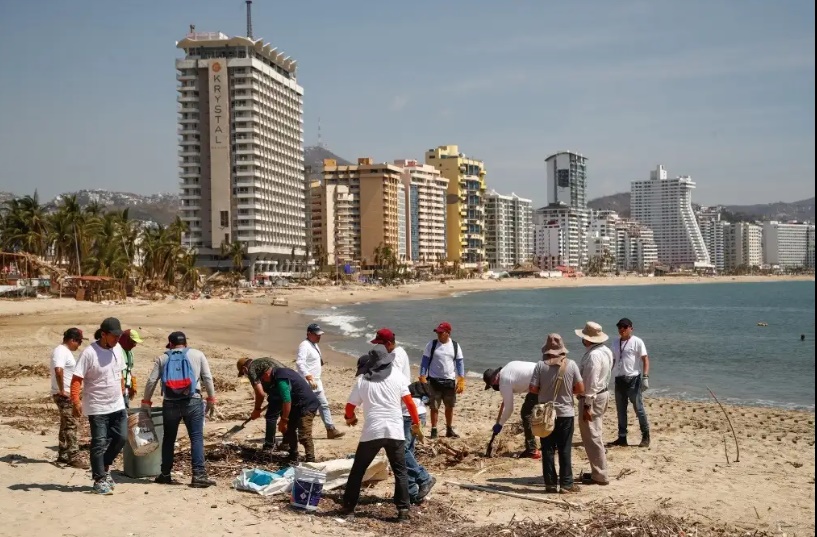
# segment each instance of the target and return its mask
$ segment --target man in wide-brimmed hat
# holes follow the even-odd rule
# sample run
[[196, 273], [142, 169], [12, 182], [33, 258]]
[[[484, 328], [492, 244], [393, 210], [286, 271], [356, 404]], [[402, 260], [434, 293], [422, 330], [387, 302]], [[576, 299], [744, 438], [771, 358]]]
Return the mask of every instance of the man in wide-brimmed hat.
[[608, 405], [609, 397], [608, 387], [613, 363], [613, 352], [604, 344], [609, 338], [603, 331], [602, 326], [594, 322], [587, 322], [584, 328], [574, 331], [581, 339], [586, 351], [580, 362], [580, 371], [584, 382], [585, 394], [579, 396], [580, 414], [579, 426], [584, 447], [591, 466], [591, 473], [582, 475], [582, 483], [587, 484], [605, 485], [609, 484], [606, 456], [602, 435], [603, 417]]
[[[553, 403], [556, 416], [554, 429], [550, 435], [541, 439], [543, 474], [547, 492], [554, 493], [558, 491], [562, 493], [578, 492], [579, 488], [574, 482], [572, 467], [572, 439], [575, 425], [574, 420], [575, 414], [573, 396], [584, 394], [584, 385], [578, 365], [567, 357], [568, 352], [560, 335], [550, 333], [542, 349], [542, 361], [538, 362], [531, 379], [529, 389], [530, 393], [538, 394], [538, 403]], [[555, 454], [557, 450], [559, 458], [559, 473], [557, 478], [555, 463]]]

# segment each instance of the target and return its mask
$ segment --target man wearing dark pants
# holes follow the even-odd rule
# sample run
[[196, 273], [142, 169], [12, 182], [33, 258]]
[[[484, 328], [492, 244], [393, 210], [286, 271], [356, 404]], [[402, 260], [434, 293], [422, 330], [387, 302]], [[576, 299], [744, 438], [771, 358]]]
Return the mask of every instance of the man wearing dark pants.
[[[161, 381], [164, 400], [162, 410], [164, 435], [162, 445], [161, 473], [154, 481], [159, 484], [176, 484], [171, 475], [174, 459], [174, 449], [180, 423], [184, 422], [191, 444], [192, 481], [191, 486], [201, 488], [209, 487], [217, 484], [206, 474], [203, 434], [205, 409], [202, 403], [201, 388], [207, 390], [206, 412], [213, 412], [215, 403], [215, 391], [212, 376], [206, 356], [200, 351], [187, 347], [186, 335], [181, 332], [173, 332], [168, 337], [167, 351], [155, 361], [153, 369], [145, 385], [145, 390], [141, 408], [149, 412], [153, 393], [157, 384]], [[186, 389], [177, 388], [173, 370], [177, 366], [189, 371], [189, 384]]]
[[486, 370], [483, 375], [483, 379], [486, 384], [485, 390], [493, 389], [502, 395], [502, 401], [497, 419], [492, 430], [493, 434], [498, 435], [513, 412], [515, 394], [527, 393], [521, 409], [521, 417], [525, 440], [525, 450], [520, 454], [520, 458], [531, 458], [537, 460], [541, 458], [541, 454], [536, 445], [536, 440], [531, 428], [531, 414], [534, 407], [538, 402], [538, 394], [528, 393], [528, 389], [536, 364], [531, 362], [519, 361], [512, 361], [500, 368]]
[[[127, 417], [121, 390], [122, 371], [125, 365], [124, 352], [117, 342], [122, 333], [120, 320], [114, 318], [107, 318], [101, 324], [99, 332], [100, 338], [84, 349], [81, 354], [74, 370], [70, 388], [74, 416], [79, 418], [83, 413], [88, 416], [91, 432], [91, 464], [94, 492], [103, 495], [111, 494], [116, 485], [110, 474], [110, 467], [124, 446], [127, 438]], [[80, 404], [80, 391], [83, 396]]]
[[384, 448], [395, 478], [394, 501], [398, 510], [398, 521], [409, 521], [410, 500], [409, 496], [401, 400], [405, 405], [412, 419], [412, 435], [422, 439], [419, 417], [402, 371], [392, 367], [394, 356], [381, 348], [376, 348], [358, 360], [357, 378], [345, 409], [346, 424], [353, 427], [358, 421], [355, 415], [355, 407], [362, 406], [365, 421], [343, 497], [343, 513], [352, 517], [359, 499], [361, 484], [366, 471], [380, 450]]
[[70, 396], [72, 379], [76, 364], [73, 352], [77, 351], [83, 340], [85, 339], [81, 330], [77, 328], [70, 328], [64, 332], [62, 343], [53, 350], [50, 365], [51, 387], [52, 398], [57, 406], [60, 416], [60, 422], [58, 438], [59, 442], [57, 462], [63, 463], [78, 469], [88, 469], [88, 465], [83, 462], [79, 454], [78, 432], [80, 425], [79, 419], [74, 414]]
[[[245, 357], [239, 359], [237, 363], [238, 375], [239, 377], [247, 375], [255, 394], [255, 386], [259, 384], [262, 375], [267, 371], [277, 368], [281, 368], [286, 367], [276, 360], [269, 357], [265, 357], [253, 359]], [[266, 423], [264, 443], [261, 450], [268, 451], [276, 450], [276, 438], [277, 424], [280, 417], [281, 409], [281, 402], [277, 389], [266, 391], [268, 404], [265, 414], [265, 419]]]
[[629, 401], [633, 406], [638, 420], [642, 437], [639, 447], [646, 448], [650, 446], [650, 428], [643, 402], [643, 392], [649, 389], [649, 376], [650, 362], [646, 347], [642, 339], [633, 334], [633, 322], [627, 318], [623, 318], [616, 324], [620, 336], [613, 341], [612, 348], [614, 358], [613, 373], [615, 380], [615, 394], [617, 410], [618, 428], [618, 438], [608, 446], [627, 446], [628, 420], [627, 410]]
[[[574, 429], [574, 418], [575, 414], [573, 396], [584, 394], [584, 387], [578, 365], [567, 357], [568, 352], [559, 334], [550, 334], [542, 348], [543, 360], [537, 363], [530, 382], [529, 391], [538, 395], [538, 403], [553, 403], [556, 417], [554, 430], [550, 435], [541, 439], [543, 474], [546, 492], [554, 493], [558, 491], [562, 493], [579, 492], [579, 487], [575, 485], [572, 469], [572, 440]], [[558, 450], [559, 467], [558, 480], [555, 465], [555, 454]]]

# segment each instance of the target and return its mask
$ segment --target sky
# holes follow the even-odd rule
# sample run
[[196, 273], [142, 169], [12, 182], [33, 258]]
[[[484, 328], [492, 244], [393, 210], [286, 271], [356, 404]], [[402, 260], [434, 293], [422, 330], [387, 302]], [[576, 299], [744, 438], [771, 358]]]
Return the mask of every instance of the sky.
[[[671, 176], [688, 174], [699, 184], [692, 200], [702, 204], [792, 201], [815, 196], [815, 6], [809, 0], [596, 0], [572, 2], [459, 0], [396, 2], [377, 0], [312, 0], [290, 1], [254, 0], [253, 33], [298, 60], [298, 81], [304, 88], [305, 145], [317, 145], [319, 123], [323, 145], [348, 160], [370, 155], [377, 161], [422, 157], [428, 148], [455, 143], [465, 155], [485, 161], [489, 188], [533, 199], [537, 207], [546, 203], [544, 158], [560, 150], [572, 150], [588, 157], [588, 197], [629, 191], [630, 181], [647, 179], [657, 164], [665, 164]], [[80, 189], [100, 188], [145, 194], [178, 191], [175, 59], [181, 56], [175, 45], [195, 23], [197, 30], [246, 35], [243, 0], [37, 0], [0, 1], [0, 189], [23, 195], [37, 189], [42, 198]]]

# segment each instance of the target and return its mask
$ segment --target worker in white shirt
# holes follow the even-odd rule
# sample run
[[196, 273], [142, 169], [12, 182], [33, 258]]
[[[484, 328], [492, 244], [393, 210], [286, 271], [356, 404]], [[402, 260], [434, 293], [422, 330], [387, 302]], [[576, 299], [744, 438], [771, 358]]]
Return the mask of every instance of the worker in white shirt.
[[649, 390], [649, 379], [650, 361], [644, 341], [633, 334], [633, 322], [627, 318], [622, 318], [617, 324], [619, 337], [613, 340], [612, 349], [614, 360], [613, 371], [618, 423], [618, 439], [609, 446], [628, 446], [627, 434], [628, 428], [628, 419], [627, 408], [629, 402], [634, 407], [640, 428], [642, 437], [639, 447], [646, 448], [650, 447], [650, 428], [643, 402], [642, 392]]
[[296, 371], [306, 379], [320, 403], [320, 414], [326, 428], [328, 439], [335, 439], [343, 437], [345, 433], [338, 430], [333, 423], [328, 400], [324, 391], [321, 379], [323, 361], [320, 349], [318, 345], [324, 332], [318, 324], [312, 323], [307, 328], [306, 339], [299, 345], [296, 360]]
[[521, 416], [525, 440], [525, 449], [518, 457], [523, 458], [541, 459], [541, 452], [536, 446], [536, 438], [533, 433], [530, 420], [533, 409], [538, 403], [538, 395], [529, 393], [528, 388], [537, 363], [521, 361], [511, 361], [504, 366], [496, 369], [489, 369], [484, 372], [483, 379], [486, 384], [485, 390], [493, 389], [502, 395], [502, 401], [496, 423], [493, 427], [493, 434], [499, 434], [507, 421], [513, 413], [515, 394], [526, 394], [524, 402], [521, 408]]

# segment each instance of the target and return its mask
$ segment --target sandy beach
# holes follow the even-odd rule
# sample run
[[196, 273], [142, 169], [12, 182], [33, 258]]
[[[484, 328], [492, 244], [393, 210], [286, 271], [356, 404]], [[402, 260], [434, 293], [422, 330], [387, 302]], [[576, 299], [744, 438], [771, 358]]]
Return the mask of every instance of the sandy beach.
[[[317, 515], [306, 515], [289, 510], [287, 497], [266, 498], [233, 490], [224, 461], [209, 462], [220, 486], [205, 490], [162, 486], [121, 476], [114, 496], [91, 496], [89, 472], [55, 466], [58, 415], [49, 397], [49, 381], [45, 374], [51, 351], [67, 326], [78, 326], [91, 335], [103, 317], [117, 316], [126, 327], [138, 328], [146, 342], [135, 350], [137, 378], [143, 382], [172, 330], [185, 330], [191, 345], [206, 352], [216, 378], [222, 419], [206, 423], [207, 444], [216, 445], [221, 434], [251, 412], [250, 386], [235, 377], [235, 360], [242, 356], [271, 355], [285, 363], [293, 363], [295, 349], [304, 336], [305, 318], [297, 313], [311, 307], [374, 301], [433, 298], [449, 294], [489, 290], [598, 285], [636, 285], [785, 280], [767, 277], [712, 278], [591, 278], [556, 280], [467, 280], [425, 283], [385, 289], [360, 286], [286, 289], [244, 293], [237, 299], [138, 301], [113, 304], [93, 304], [65, 298], [0, 302], [0, 499], [7, 508], [0, 510], [0, 535], [153, 536], [194, 528], [209, 535], [263, 535], [284, 527], [290, 535], [427, 535], [440, 532], [457, 535], [481, 526], [528, 518], [543, 521], [583, 520], [594, 508], [640, 516], [656, 512], [688, 519], [702, 528], [721, 525], [778, 535], [815, 535], [815, 433], [813, 413], [750, 407], [727, 407], [737, 434], [740, 458], [724, 415], [716, 404], [647, 398], [647, 406], [654, 432], [651, 449], [615, 448], [607, 452], [612, 481], [609, 487], [585, 487], [569, 500], [585, 508], [580, 510], [535, 501], [544, 496], [540, 462], [512, 458], [522, 447], [522, 433], [516, 416], [500, 435], [494, 459], [482, 458], [500, 400], [498, 393], [482, 391], [482, 383], [472, 378], [458, 406], [455, 424], [463, 438], [446, 443], [458, 456], [453, 458], [439, 442], [422, 446], [419, 459], [439, 480], [429, 501], [415, 511], [415, 523], [406, 531], [366, 514], [393, 515], [391, 479], [363, 492], [362, 516], [353, 522], [339, 521], [335, 515], [337, 493], [326, 496]], [[329, 364], [323, 378], [338, 423], [353, 377], [350, 357], [327, 350], [333, 334], [325, 335], [323, 349]], [[317, 458], [340, 458], [354, 452], [360, 430], [351, 428], [343, 440], [326, 441], [322, 426], [315, 424]], [[261, 419], [240, 432], [235, 442], [260, 448], [264, 425]], [[445, 482], [485, 485], [531, 497], [524, 499], [464, 490]], [[611, 406], [605, 420], [605, 440], [615, 438], [615, 409]], [[582, 447], [574, 449], [574, 473], [588, 470]], [[271, 306], [272, 298], [287, 298], [287, 306]], [[189, 479], [190, 466], [176, 465]], [[180, 447], [186, 446], [186, 433], [180, 432]]]

